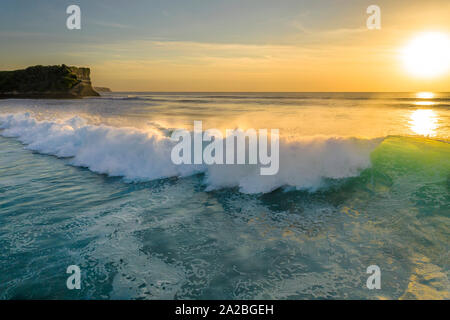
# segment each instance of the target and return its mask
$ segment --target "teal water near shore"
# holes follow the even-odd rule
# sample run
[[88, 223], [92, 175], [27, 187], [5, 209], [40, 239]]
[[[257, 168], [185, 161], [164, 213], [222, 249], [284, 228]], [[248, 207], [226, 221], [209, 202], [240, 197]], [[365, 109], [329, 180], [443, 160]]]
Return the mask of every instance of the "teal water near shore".
[[[449, 264], [450, 196], [449, 94], [438, 94], [432, 99], [418, 99], [412, 94], [191, 94], [113, 93], [102, 97], [82, 100], [0, 100], [0, 236], [0, 299], [320, 299], [324, 298], [389, 299], [450, 299]], [[221, 128], [279, 128], [282, 136], [280, 174], [273, 181], [260, 180], [252, 176], [252, 171], [239, 172], [200, 168], [192, 171], [172, 168], [167, 157], [166, 135], [174, 128], [191, 126], [193, 120], [204, 120], [205, 126]], [[75, 263], [82, 271], [82, 290], [68, 290], [66, 268]], [[381, 268], [382, 290], [368, 290], [366, 268], [374, 264]]]

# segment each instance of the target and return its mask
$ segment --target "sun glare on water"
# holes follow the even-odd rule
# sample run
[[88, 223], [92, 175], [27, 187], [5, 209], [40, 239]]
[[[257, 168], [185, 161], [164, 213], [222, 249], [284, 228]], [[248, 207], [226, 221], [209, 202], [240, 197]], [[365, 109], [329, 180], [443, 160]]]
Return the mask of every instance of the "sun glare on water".
[[450, 68], [450, 40], [448, 35], [438, 32], [425, 32], [420, 34], [411, 40], [402, 51], [402, 60], [407, 71], [416, 76], [421, 77], [430, 78], [446, 74]]
[[438, 126], [438, 116], [433, 110], [429, 109], [419, 109], [421, 110], [416, 110], [411, 114], [409, 124], [411, 129], [415, 134], [432, 137], [436, 135], [436, 130]]
[[419, 92], [417, 93], [416, 94], [416, 98], [421, 100], [414, 102], [414, 105], [423, 106], [431, 106], [436, 104], [437, 103], [433, 101], [429, 101], [429, 100], [434, 98], [435, 96], [435, 94], [431, 92]]
[[417, 98], [422, 99], [433, 99], [434, 97], [434, 93], [430, 92], [418, 92], [416, 95]]

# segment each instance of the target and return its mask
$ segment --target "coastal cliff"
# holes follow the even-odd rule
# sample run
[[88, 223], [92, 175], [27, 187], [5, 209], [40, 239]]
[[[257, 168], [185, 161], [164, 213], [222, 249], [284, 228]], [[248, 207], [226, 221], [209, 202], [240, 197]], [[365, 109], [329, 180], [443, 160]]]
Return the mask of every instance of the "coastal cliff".
[[90, 96], [100, 96], [93, 88], [90, 78], [90, 69], [63, 65], [52, 66], [33, 66], [25, 69], [12, 71], [0, 71], [0, 98], [80, 98]]

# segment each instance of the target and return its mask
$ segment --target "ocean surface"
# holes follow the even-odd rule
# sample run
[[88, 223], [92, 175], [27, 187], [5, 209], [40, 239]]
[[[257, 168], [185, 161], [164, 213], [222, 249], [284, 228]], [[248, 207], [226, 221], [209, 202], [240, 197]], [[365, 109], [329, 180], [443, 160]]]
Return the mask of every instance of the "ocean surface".
[[[425, 299], [450, 299], [449, 263], [450, 223], [450, 93], [134, 93], [106, 93], [102, 97], [77, 100], [0, 100], [0, 299]], [[204, 129], [280, 129], [280, 170], [276, 176], [260, 176], [256, 165], [174, 165], [169, 158], [174, 143], [169, 138], [174, 129], [185, 128], [192, 131], [193, 120], [202, 120]], [[66, 268], [75, 264], [81, 268], [81, 290], [68, 290]], [[369, 290], [366, 286], [369, 265], [378, 265], [381, 271], [381, 289]]]

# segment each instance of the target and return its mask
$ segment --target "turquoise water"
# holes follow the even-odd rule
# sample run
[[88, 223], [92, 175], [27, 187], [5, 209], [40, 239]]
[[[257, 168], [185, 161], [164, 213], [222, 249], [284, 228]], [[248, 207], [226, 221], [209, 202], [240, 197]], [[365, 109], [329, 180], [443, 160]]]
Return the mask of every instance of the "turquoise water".
[[[366, 94], [233, 94], [132, 94], [116, 93], [97, 99], [63, 101], [1, 100], [0, 174], [0, 299], [315, 299], [330, 298], [383, 299], [449, 299], [450, 155], [448, 93], [423, 101], [409, 94], [372, 95]], [[193, 119], [203, 120], [207, 126], [280, 128], [281, 135], [289, 136], [290, 141], [282, 142], [280, 174], [275, 181], [258, 180], [250, 171], [239, 172], [204, 169], [181, 172], [171, 166], [166, 156], [165, 134], [173, 128], [189, 125]], [[68, 290], [66, 268], [74, 264], [82, 268], [81, 290]], [[381, 268], [381, 290], [368, 290], [366, 268], [374, 264]], [[247, 176], [254, 185], [239, 178]]]

